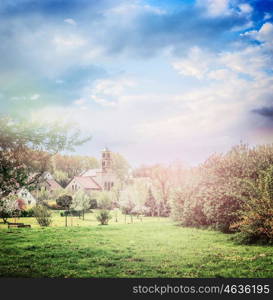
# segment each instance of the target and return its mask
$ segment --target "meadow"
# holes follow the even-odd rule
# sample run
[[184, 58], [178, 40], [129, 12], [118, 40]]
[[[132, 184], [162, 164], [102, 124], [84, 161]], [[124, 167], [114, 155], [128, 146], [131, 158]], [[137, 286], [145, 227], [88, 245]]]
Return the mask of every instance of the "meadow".
[[225, 234], [211, 230], [181, 227], [174, 223], [169, 218], [144, 217], [142, 221], [135, 217], [132, 224], [127, 216], [127, 224], [123, 216], [118, 215], [118, 223], [114, 218], [105, 226], [99, 225], [96, 219], [96, 212], [86, 214], [84, 221], [76, 217], [68, 218], [68, 227], [64, 227], [64, 217], [60, 217], [59, 212], [54, 212], [53, 224], [46, 228], [39, 227], [34, 218], [21, 218], [17, 221], [32, 225], [32, 228], [7, 228], [5, 224], [0, 224], [0, 277], [46, 277], [83, 278], [150, 277], [193, 278], [216, 277], [244, 277], [248, 278], [259, 277], [273, 277], [273, 246], [245, 245], [238, 245], [231, 240], [231, 235]]

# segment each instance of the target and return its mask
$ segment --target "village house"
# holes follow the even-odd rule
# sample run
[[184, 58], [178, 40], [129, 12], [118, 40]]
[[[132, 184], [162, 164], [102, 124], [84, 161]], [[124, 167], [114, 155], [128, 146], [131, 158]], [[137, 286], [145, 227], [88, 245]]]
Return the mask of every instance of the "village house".
[[47, 172], [42, 176], [42, 180], [40, 184], [39, 185], [39, 189], [40, 191], [42, 187], [47, 191], [51, 192], [51, 193], [57, 190], [59, 190], [64, 189], [61, 186], [53, 177], [49, 172]]
[[83, 173], [79, 176], [74, 177], [68, 185], [66, 189], [73, 192], [78, 190], [82, 190], [86, 192], [97, 191], [107, 190], [111, 190], [115, 184], [117, 180], [116, 176], [113, 170], [113, 165], [112, 154], [109, 149], [106, 148], [102, 150], [101, 168], [97, 169], [91, 169]]
[[17, 193], [17, 196], [23, 200], [26, 206], [27, 205], [35, 205], [37, 202], [36, 198], [25, 188], [21, 188]]

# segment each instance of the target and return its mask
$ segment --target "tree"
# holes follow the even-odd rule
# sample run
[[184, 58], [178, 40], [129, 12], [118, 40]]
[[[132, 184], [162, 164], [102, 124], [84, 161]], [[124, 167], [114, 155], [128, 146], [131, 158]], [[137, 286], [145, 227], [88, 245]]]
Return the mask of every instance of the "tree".
[[43, 186], [42, 185], [41, 189], [38, 189], [40, 190], [36, 192], [36, 198], [38, 202], [40, 202], [44, 201], [49, 200], [51, 195], [49, 191]]
[[[252, 203], [256, 196], [251, 194], [246, 182], [252, 182], [256, 190], [259, 190], [257, 183], [260, 179], [260, 174], [268, 168], [273, 165], [273, 145], [262, 145], [252, 148], [247, 145], [241, 144], [234, 147], [225, 154], [213, 154], [203, 163], [185, 172], [184, 177], [184, 181], [174, 195], [172, 213], [175, 219], [185, 226], [193, 226], [197, 227], [204, 226], [209, 226], [215, 229], [225, 232], [234, 231], [235, 226], [240, 220], [240, 216], [239, 211], [246, 210], [244, 203]], [[254, 210], [250, 210], [250, 214], [253, 214], [253, 220], [255, 217]]]
[[90, 207], [90, 203], [91, 199], [89, 195], [88, 195], [84, 192], [80, 190], [74, 194], [73, 199], [71, 206], [71, 208], [75, 209], [76, 210], [81, 210], [82, 212], [83, 219], [84, 221], [84, 216], [85, 210], [89, 209]]
[[146, 198], [145, 204], [144, 204], [147, 209], [146, 213], [151, 216], [155, 216], [155, 215], [157, 211], [157, 203], [155, 197], [153, 195], [151, 187], [150, 187], [148, 191], [147, 200]]
[[[59, 196], [56, 201], [57, 205], [63, 208], [68, 212], [68, 210], [69, 210], [73, 200], [72, 196], [67, 194], [65, 194], [60, 196]], [[67, 212], [65, 215], [65, 225], [67, 228]]]
[[139, 217], [142, 222], [142, 217], [143, 215], [147, 215], [149, 210], [146, 206], [141, 205], [137, 205], [132, 209], [131, 214], [137, 216], [138, 219]]
[[239, 221], [231, 226], [234, 229], [241, 232], [240, 236], [243, 242], [249, 243], [259, 241], [268, 242], [273, 241], [273, 165], [266, 170], [261, 172], [257, 181], [249, 180], [245, 181], [249, 188], [249, 192], [248, 197], [240, 197], [243, 201], [242, 208], [238, 211]]
[[172, 167], [174, 166], [166, 166], [158, 164], [151, 166], [144, 166], [134, 171], [135, 176], [142, 177], [150, 178], [152, 182], [153, 192], [155, 198], [157, 202], [157, 210], [158, 210], [157, 214], [161, 216], [168, 216], [170, 213], [170, 201], [171, 197], [172, 189], [174, 185], [174, 177], [178, 177], [177, 170]]
[[113, 199], [113, 204], [116, 208], [117, 207], [120, 200], [120, 195], [125, 186], [128, 182], [130, 178], [130, 166], [128, 162], [123, 156], [118, 153], [112, 153], [112, 169], [117, 179], [112, 189], [111, 188]]
[[112, 153], [112, 168], [115, 174], [116, 175], [121, 186], [120, 188], [122, 189], [125, 183], [128, 181], [129, 177], [130, 166], [128, 162], [123, 156], [118, 153]]
[[92, 168], [97, 168], [99, 165], [97, 158], [87, 156], [71, 155], [62, 155], [58, 153], [52, 157], [50, 166], [50, 170], [56, 180], [59, 181], [64, 188], [68, 183], [74, 176], [78, 176], [84, 172]]
[[113, 195], [112, 192], [108, 191], [101, 191], [96, 194], [97, 200], [97, 204], [98, 208], [105, 210], [109, 210], [112, 209], [113, 203], [112, 199]]
[[131, 216], [131, 224], [133, 221], [133, 216], [132, 218], [134, 208], [136, 207], [135, 196], [135, 194], [128, 190], [125, 191], [124, 190], [121, 196], [120, 207], [122, 212], [125, 216], [125, 223], [126, 221], [126, 216], [129, 215]]
[[7, 223], [7, 219], [10, 217], [12, 217], [15, 212], [19, 210], [19, 204], [17, 200], [17, 196], [15, 195], [7, 195], [9, 196], [0, 198], [0, 216], [3, 220], [4, 223]]
[[59, 151], [68, 150], [73, 151], [75, 146], [80, 145], [91, 138], [80, 138], [80, 130], [72, 128], [71, 124], [61, 124], [56, 122], [51, 124], [44, 124], [42, 125], [38, 123], [14, 120], [9, 117], [0, 117], [0, 198], [5, 197], [15, 192], [23, 187], [27, 187], [34, 190], [44, 172], [48, 169], [51, 156]]

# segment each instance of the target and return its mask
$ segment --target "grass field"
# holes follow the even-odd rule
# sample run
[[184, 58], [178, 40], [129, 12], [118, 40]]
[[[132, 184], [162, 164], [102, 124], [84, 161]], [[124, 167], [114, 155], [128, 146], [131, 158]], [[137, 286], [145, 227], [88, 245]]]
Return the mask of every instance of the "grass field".
[[[64, 218], [58, 216], [56, 211], [53, 226], [48, 228], [41, 228], [35, 224], [35, 220], [31, 218], [21, 218], [19, 222], [33, 225], [31, 229], [27, 228], [21, 229], [13, 228], [8, 230], [5, 225], [0, 225], [0, 276], [5, 277], [155, 277], [267, 277], [273, 277], [273, 246], [254, 246], [236, 245], [230, 240], [230, 236], [214, 231], [179, 227], [166, 218], [144, 218], [142, 222], [135, 218], [133, 224], [125, 224], [123, 216], [117, 224], [113, 218], [108, 226], [99, 226], [94, 213], [87, 214], [85, 222], [73, 217], [73, 226], [64, 227]], [[71, 219], [67, 224], [71, 225]]]

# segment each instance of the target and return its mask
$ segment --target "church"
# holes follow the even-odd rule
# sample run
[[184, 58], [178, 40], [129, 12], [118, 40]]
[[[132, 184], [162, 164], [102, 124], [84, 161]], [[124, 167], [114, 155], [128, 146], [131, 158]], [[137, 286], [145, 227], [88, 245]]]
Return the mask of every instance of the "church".
[[75, 176], [68, 185], [65, 189], [70, 191], [75, 192], [79, 190], [82, 190], [86, 192], [99, 191], [105, 190], [109, 191], [113, 188], [117, 181], [116, 175], [113, 170], [113, 162], [112, 155], [111, 151], [107, 148], [102, 150], [101, 164], [101, 168], [97, 169], [91, 169], [83, 173], [79, 176]]

